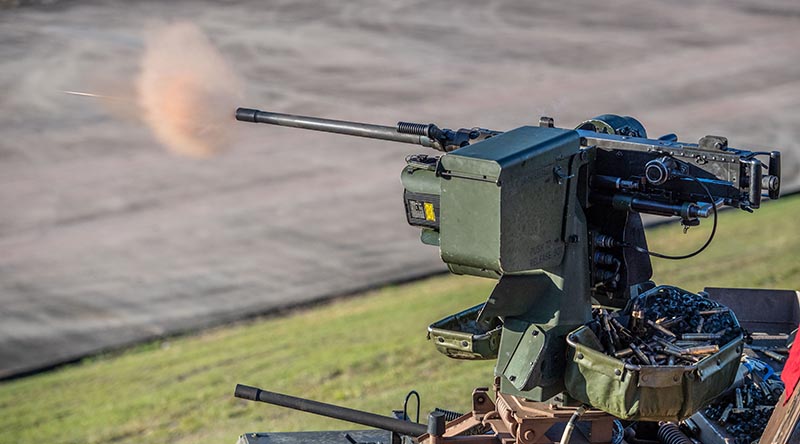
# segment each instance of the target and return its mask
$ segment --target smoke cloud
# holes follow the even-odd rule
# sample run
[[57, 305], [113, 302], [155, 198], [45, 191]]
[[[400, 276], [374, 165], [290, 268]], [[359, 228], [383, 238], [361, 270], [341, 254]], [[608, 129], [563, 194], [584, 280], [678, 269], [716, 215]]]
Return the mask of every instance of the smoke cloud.
[[141, 71], [136, 83], [137, 100], [143, 114], [143, 120], [152, 130], [157, 139], [172, 152], [193, 157], [208, 157], [233, 144], [233, 112], [241, 96], [241, 82], [209, 40], [198, 27], [191, 23], [179, 22], [155, 27], [148, 32], [141, 62]]

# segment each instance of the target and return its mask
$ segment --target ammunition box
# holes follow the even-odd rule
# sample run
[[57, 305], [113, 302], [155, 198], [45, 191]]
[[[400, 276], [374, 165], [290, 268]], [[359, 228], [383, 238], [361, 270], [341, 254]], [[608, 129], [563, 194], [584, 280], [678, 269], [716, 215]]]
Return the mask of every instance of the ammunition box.
[[484, 360], [497, 358], [502, 328], [502, 323], [496, 318], [487, 323], [479, 323], [475, 321], [484, 304], [480, 304], [431, 324], [428, 328], [428, 338], [432, 340], [438, 351], [453, 359], [474, 360]]
[[[597, 333], [603, 330], [597, 321], [592, 321], [567, 335], [568, 359], [565, 377], [566, 390], [572, 398], [607, 412], [623, 420], [642, 421], [680, 421], [690, 416], [701, 409], [731, 386], [735, 378], [743, 350], [743, 335], [740, 334], [719, 347], [719, 351], [709, 354], [691, 365], [633, 365], [606, 354]], [[738, 321], [731, 311], [734, 324], [738, 327]], [[668, 348], [664, 352], [674, 351]]]

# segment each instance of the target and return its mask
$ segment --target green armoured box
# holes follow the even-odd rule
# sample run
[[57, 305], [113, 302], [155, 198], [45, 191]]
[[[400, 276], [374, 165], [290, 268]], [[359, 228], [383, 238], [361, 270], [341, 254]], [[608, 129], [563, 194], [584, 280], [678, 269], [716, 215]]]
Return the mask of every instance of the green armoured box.
[[[735, 378], [743, 350], [743, 336], [733, 311], [728, 311], [736, 331], [716, 352], [705, 357], [692, 365], [638, 365], [618, 359], [605, 353], [599, 337], [600, 327], [598, 321], [594, 321], [575, 330], [567, 336], [568, 354], [565, 382], [567, 391], [573, 398], [625, 420], [646, 421], [679, 421], [688, 417], [701, 409], [731, 386]], [[658, 287], [640, 296], [641, 298], [665, 288], [683, 291], [672, 287]], [[717, 307], [722, 306], [698, 295], [691, 295]]]

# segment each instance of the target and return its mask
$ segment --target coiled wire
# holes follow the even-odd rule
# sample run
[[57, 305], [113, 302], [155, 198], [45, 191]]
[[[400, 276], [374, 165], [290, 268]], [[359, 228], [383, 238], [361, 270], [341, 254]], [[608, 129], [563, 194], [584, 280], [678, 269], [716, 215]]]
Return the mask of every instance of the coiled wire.
[[693, 444], [691, 440], [679, 429], [678, 425], [671, 423], [662, 423], [659, 428], [657, 434], [659, 441], [663, 444]]

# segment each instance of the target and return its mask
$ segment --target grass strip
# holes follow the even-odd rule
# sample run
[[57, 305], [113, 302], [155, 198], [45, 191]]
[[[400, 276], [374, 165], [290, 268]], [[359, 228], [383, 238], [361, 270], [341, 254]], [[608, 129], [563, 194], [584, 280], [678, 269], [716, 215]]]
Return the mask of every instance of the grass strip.
[[[492, 383], [492, 361], [468, 362], [451, 360], [439, 355], [425, 337], [429, 323], [483, 301], [495, 282], [472, 277], [442, 276], [400, 286], [394, 286], [274, 318], [217, 328], [195, 335], [153, 342], [119, 353], [89, 359], [53, 371], [0, 384], [0, 429], [6, 442], [102, 443], [233, 443], [243, 432], [348, 429], [354, 425], [285, 409], [234, 399], [232, 393], [236, 382], [259, 386], [267, 389], [384, 414], [401, 407], [407, 391], [415, 388], [422, 396], [423, 413], [437, 406], [455, 410], [468, 410], [471, 389]], [[738, 211], [722, 212], [716, 241], [699, 257], [683, 261], [654, 260], [655, 281], [697, 291], [706, 286], [800, 289], [800, 238], [796, 220], [800, 213], [800, 195], [765, 205], [754, 217]], [[647, 232], [650, 250], [673, 254], [688, 251], [702, 243], [711, 223], [683, 235], [677, 225], [663, 225]]]

